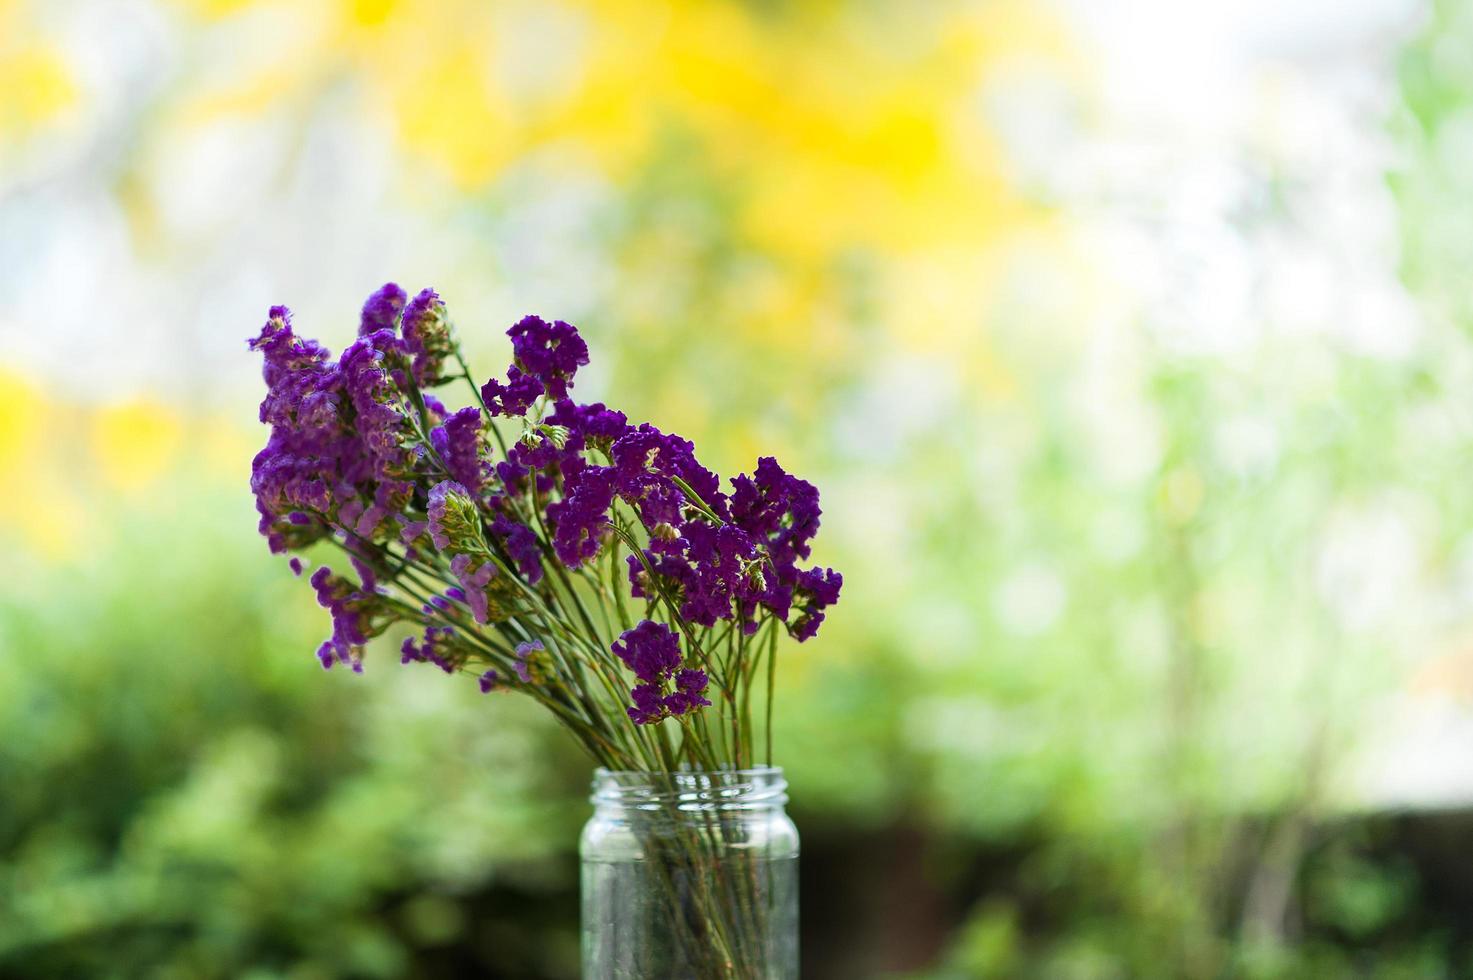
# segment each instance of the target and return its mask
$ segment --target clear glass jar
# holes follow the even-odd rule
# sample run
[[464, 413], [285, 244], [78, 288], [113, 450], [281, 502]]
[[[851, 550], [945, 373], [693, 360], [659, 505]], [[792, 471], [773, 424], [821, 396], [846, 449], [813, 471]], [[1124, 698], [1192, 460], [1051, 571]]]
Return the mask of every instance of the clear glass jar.
[[581, 836], [583, 977], [587, 980], [614, 978], [741, 978], [745, 980], [787, 980], [798, 977], [798, 833], [784, 811], [787, 784], [779, 767], [735, 771], [666, 773], [595, 771], [591, 800], [595, 809]]

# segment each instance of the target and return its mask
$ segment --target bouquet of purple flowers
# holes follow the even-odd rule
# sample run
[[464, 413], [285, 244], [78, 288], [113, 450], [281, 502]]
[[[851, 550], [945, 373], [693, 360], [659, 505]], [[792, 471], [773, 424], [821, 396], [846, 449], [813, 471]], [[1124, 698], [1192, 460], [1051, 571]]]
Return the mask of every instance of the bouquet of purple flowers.
[[[821, 516], [817, 489], [767, 458], [724, 490], [720, 479], [698, 461], [692, 443], [599, 404], [580, 404], [569, 397], [577, 370], [588, 363], [588, 348], [573, 325], [529, 315], [510, 328], [513, 360], [503, 377], [477, 385], [465, 363], [443, 301], [429, 288], [412, 298], [392, 282], [374, 293], [363, 306], [357, 337], [334, 362], [322, 345], [294, 334], [288, 309], [275, 306], [251, 347], [263, 355], [267, 393], [259, 412], [271, 435], [253, 463], [252, 480], [262, 531], [274, 553], [296, 552], [322, 544], [342, 550], [351, 574], [319, 566], [309, 580], [332, 619], [332, 633], [316, 652], [322, 664], [361, 671], [365, 644], [401, 621], [411, 627], [400, 660], [477, 676], [482, 691], [520, 692], [544, 704], [601, 766], [619, 771], [741, 770], [757, 762], [752, 689], [760, 685], [766, 760], [770, 765], [773, 664], [783, 633], [801, 642], [814, 635], [840, 591], [842, 576], [831, 568], [803, 567]], [[454, 411], [432, 392], [463, 381], [475, 401]], [[302, 558], [291, 557], [292, 571], [303, 575]]]

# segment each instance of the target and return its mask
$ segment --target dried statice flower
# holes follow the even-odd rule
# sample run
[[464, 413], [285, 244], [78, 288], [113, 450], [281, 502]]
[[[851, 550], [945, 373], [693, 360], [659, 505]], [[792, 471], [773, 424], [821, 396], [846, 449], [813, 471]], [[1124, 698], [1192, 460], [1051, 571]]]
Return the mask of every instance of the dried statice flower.
[[683, 715], [698, 708], [711, 706], [711, 702], [703, 696], [708, 687], [709, 681], [706, 673], [698, 669], [684, 669], [675, 674], [675, 691], [663, 698], [663, 706], [670, 715], [677, 716]]
[[538, 316], [526, 316], [507, 332], [512, 339], [515, 366], [541, 383], [547, 396], [553, 399], [565, 398], [578, 368], [589, 363], [589, 353], [586, 344], [572, 325], [560, 320], [548, 323]]
[[491, 524], [491, 531], [500, 540], [508, 555], [529, 584], [534, 585], [540, 582], [543, 576], [541, 548], [536, 533], [529, 527], [504, 514], [499, 514]]
[[465, 487], [471, 496], [478, 496], [490, 470], [486, 457], [485, 441], [482, 432], [482, 416], [479, 409], [472, 406], [460, 410], [448, 416], [442, 424], [431, 431], [431, 443], [443, 461], [450, 478]]
[[496, 574], [496, 569], [493, 563], [488, 560], [477, 561], [469, 554], [462, 553], [454, 556], [450, 563], [451, 572], [459, 583], [476, 621], [483, 624], [490, 622], [490, 600], [488, 588]]
[[401, 311], [406, 307], [407, 295], [403, 289], [394, 283], [388, 283], [371, 295], [364, 305], [360, 316], [359, 336], [366, 336], [381, 331], [392, 331], [396, 329]]
[[666, 678], [679, 666], [681, 659], [678, 640], [673, 631], [665, 624], [645, 620], [636, 627], [623, 633], [611, 648], [615, 655], [642, 681], [654, 683]]
[[527, 684], [544, 682], [548, 673], [547, 658], [543, 644], [539, 641], [533, 640], [518, 644], [514, 651], [516, 660], [514, 668], [521, 682]]
[[548, 515], [556, 529], [553, 542], [556, 555], [562, 563], [570, 568], [577, 568], [598, 551], [602, 530], [608, 523], [614, 496], [614, 473], [609, 467], [586, 467], [566, 483], [564, 499], [548, 505]]
[[[630, 718], [638, 725], [654, 724], [666, 717], [683, 715], [698, 707], [709, 706], [710, 702], [702, 697], [708, 683], [707, 675], [702, 671], [690, 668], [681, 669], [682, 662], [678, 639], [667, 625], [646, 620], [631, 630], [626, 630], [610, 649], [642, 682], [631, 690], [632, 705], [626, 709]], [[667, 689], [673, 681], [675, 690], [667, 693]]]
[[[335, 548], [345, 551], [354, 579], [320, 568], [309, 580], [332, 620], [332, 634], [317, 651], [321, 663], [360, 669], [368, 641], [402, 621], [416, 630], [400, 645], [401, 661], [475, 674], [482, 690], [515, 690], [546, 704], [601, 763], [617, 768], [652, 768], [667, 763], [650, 728], [680, 718], [681, 756], [711, 767], [752, 763], [747, 716], [737, 713], [756, 678], [769, 677], [780, 632], [804, 642], [817, 632], [841, 592], [842, 578], [834, 569], [807, 565], [820, 516], [818, 490], [766, 457], [723, 492], [721, 477], [701, 463], [692, 442], [599, 403], [579, 404], [569, 396], [579, 370], [589, 362], [589, 348], [572, 324], [529, 315], [510, 327], [511, 362], [502, 376], [476, 387], [467, 374], [445, 303], [433, 288], [410, 296], [390, 282], [364, 303], [355, 337], [336, 359], [317, 342], [297, 336], [286, 307], [273, 307], [250, 347], [262, 356], [266, 392], [259, 415], [271, 432], [253, 462], [251, 480], [262, 533], [273, 553]], [[466, 381], [473, 403], [452, 409], [428, 388]], [[720, 716], [710, 728], [692, 715], [703, 710]], [[293, 554], [291, 569], [301, 575], [303, 558]], [[710, 742], [709, 730], [735, 734]]]
[[401, 663], [420, 662], [431, 663], [447, 674], [454, 673], [468, 658], [468, 650], [457, 642], [457, 634], [453, 627], [429, 625], [425, 628], [422, 636], [417, 643], [415, 637], [406, 637], [401, 646]]
[[411, 358], [411, 368], [414, 380], [421, 387], [436, 385], [445, 379], [445, 364], [455, 353], [456, 349], [446, 307], [434, 289], [426, 288], [414, 297], [403, 310], [402, 331], [405, 348]]
[[311, 577], [310, 582], [316, 593], [319, 604], [329, 610], [333, 626], [332, 635], [318, 648], [317, 655], [324, 668], [331, 668], [335, 661], [350, 666], [354, 672], [362, 672], [362, 649], [369, 639], [382, 633], [393, 622], [402, 617], [375, 591], [355, 588], [348, 580], [334, 574], [328, 566], [322, 566]]
[[435, 547], [446, 554], [455, 555], [486, 551], [479, 511], [476, 503], [464, 486], [449, 479], [436, 484], [429, 492], [427, 508], [429, 531]]
[[543, 385], [538, 379], [524, 373], [514, 365], [508, 369], [508, 378], [504, 384], [494, 379], [488, 381], [481, 387], [481, 396], [490, 412], [507, 417], [524, 417], [531, 407], [544, 393]]

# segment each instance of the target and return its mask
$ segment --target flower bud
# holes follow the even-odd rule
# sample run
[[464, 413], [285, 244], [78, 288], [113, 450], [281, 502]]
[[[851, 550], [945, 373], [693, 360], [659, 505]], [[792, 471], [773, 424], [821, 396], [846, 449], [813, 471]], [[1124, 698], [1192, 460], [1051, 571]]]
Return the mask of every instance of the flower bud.
[[531, 641], [519, 644], [514, 651], [518, 662], [514, 665], [519, 678], [524, 684], [544, 684], [554, 677], [551, 660], [540, 641]]
[[744, 572], [749, 588], [756, 592], [764, 592], [767, 586], [761, 559], [746, 564]]
[[476, 503], [461, 484], [447, 480], [438, 484], [430, 490], [428, 510], [430, 533], [436, 547], [447, 554], [456, 555], [487, 550], [481, 527], [480, 515]]

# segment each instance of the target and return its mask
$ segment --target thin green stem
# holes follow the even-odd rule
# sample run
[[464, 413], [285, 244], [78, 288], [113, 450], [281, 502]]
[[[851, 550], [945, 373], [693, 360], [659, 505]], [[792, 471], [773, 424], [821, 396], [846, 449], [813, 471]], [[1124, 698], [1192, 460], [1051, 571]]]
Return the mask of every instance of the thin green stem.
[[766, 764], [771, 767], [773, 758], [773, 699], [775, 676], [775, 653], [778, 630], [777, 622], [774, 618], [769, 634], [769, 640], [767, 652], [767, 677], [765, 715]]

